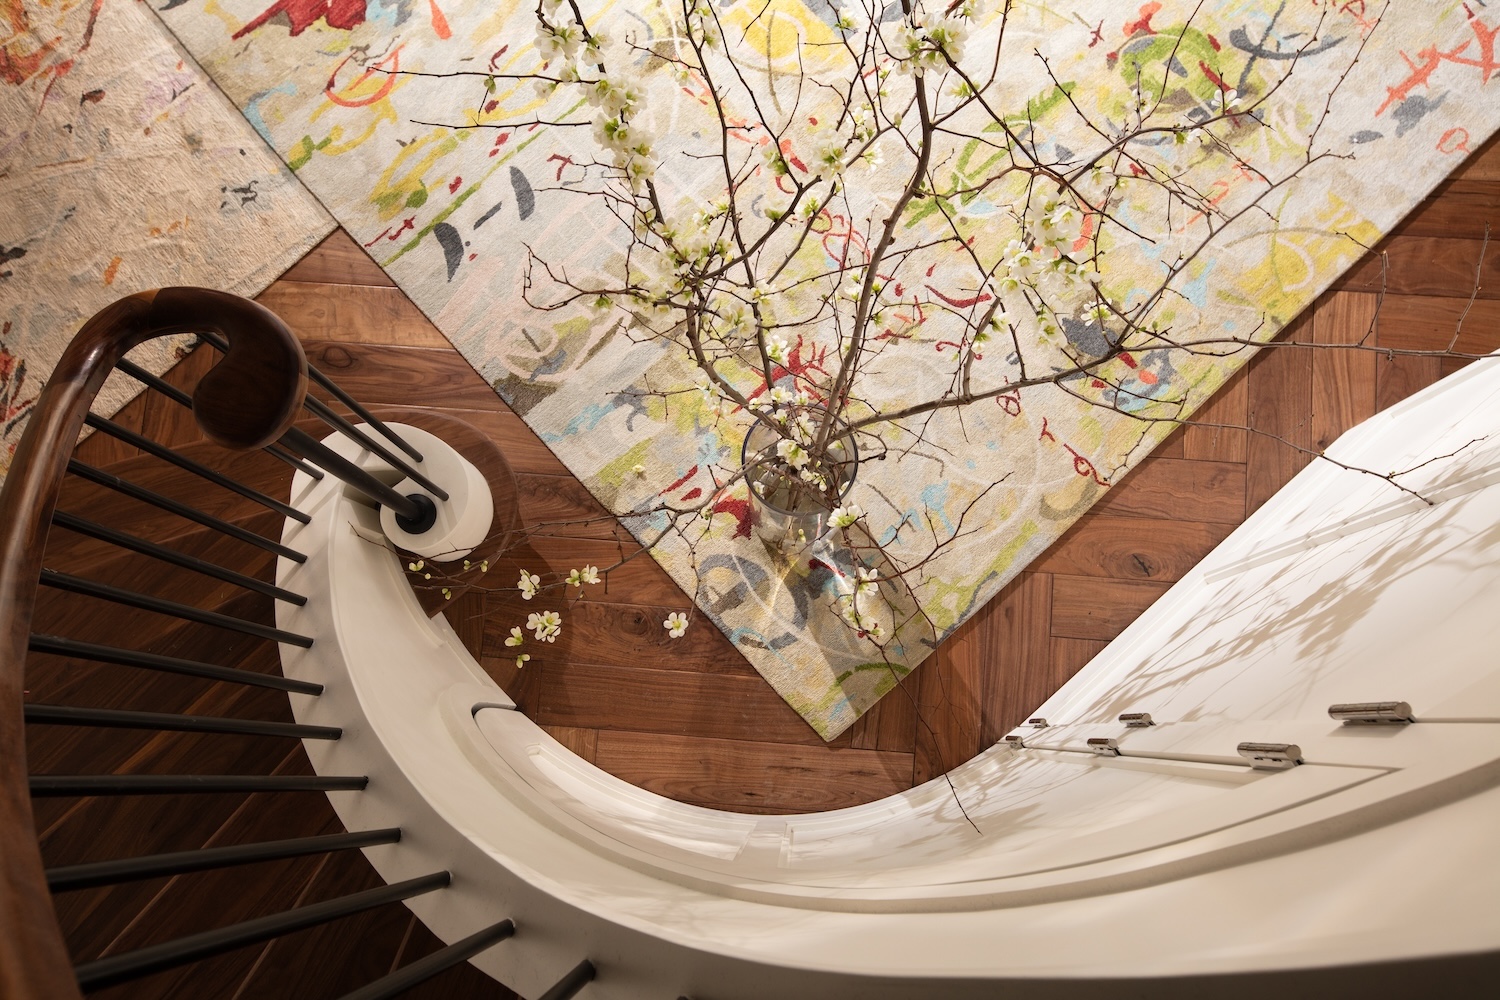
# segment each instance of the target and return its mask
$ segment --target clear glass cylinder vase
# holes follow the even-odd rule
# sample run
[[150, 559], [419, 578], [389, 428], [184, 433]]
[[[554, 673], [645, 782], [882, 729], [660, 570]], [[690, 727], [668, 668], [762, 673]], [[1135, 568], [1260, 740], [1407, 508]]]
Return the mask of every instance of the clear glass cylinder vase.
[[[853, 433], [843, 421], [836, 420], [824, 457], [812, 456], [804, 467], [824, 477], [826, 487], [809, 484], [778, 453], [778, 445], [788, 438], [763, 420], [756, 420], [743, 441], [741, 458], [749, 489], [754, 528], [759, 538], [788, 552], [815, 541], [829, 531], [831, 512], [843, 503], [853, 485], [858, 464], [858, 450]], [[823, 409], [806, 411], [817, 427], [825, 417]]]

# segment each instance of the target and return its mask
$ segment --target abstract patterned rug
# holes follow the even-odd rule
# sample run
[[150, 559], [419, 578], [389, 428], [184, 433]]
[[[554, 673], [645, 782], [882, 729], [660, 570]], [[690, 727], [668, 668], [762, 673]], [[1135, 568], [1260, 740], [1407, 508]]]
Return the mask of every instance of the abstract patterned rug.
[[[577, 278], [607, 271], [624, 250], [616, 220], [578, 199], [598, 153], [587, 130], [541, 122], [589, 121], [589, 107], [544, 104], [529, 85], [481, 79], [536, 66], [534, 2], [515, 0], [174, 0], [160, 10], [165, 22], [301, 179], [606, 506], [621, 514], [714, 493], [716, 471], [737, 468], [744, 415], [716, 416], [692, 401], [690, 373], [673, 353], [630, 339], [618, 315], [579, 309], [543, 314], [523, 302], [525, 247]], [[1269, 339], [1495, 129], [1500, 117], [1495, 5], [1438, 2], [1411, 9], [1364, 1], [1231, 0], [1211, 4], [1077, 0], [1070, 4], [1016, 4], [1005, 43], [1032, 57], [1006, 65], [1005, 97], [1059, 164], [1088, 142], [1069, 104], [1107, 110], [1142, 65], [1162, 65], [1164, 99], [1190, 120], [1222, 111], [1231, 94], [1276, 95], [1247, 133], [1260, 167], [1282, 177], [1298, 172], [1310, 146], [1329, 154], [1219, 234], [1174, 283], [1170, 321], [1178, 332]], [[1094, 385], [1042, 387], [933, 422], [922, 447], [861, 470], [856, 488], [875, 535], [899, 550], [914, 535], [902, 523], [955, 537], [915, 579], [914, 591], [932, 631], [899, 645], [888, 664], [831, 612], [835, 574], [817, 560], [787, 567], [748, 531], [744, 494], [717, 496], [698, 537], [668, 536], [655, 555], [771, 684], [827, 740], [841, 732], [1050, 543], [1172, 428], [1138, 421], [1131, 411], [1169, 395], [1200, 404], [1248, 358], [1158, 353], [1116, 360]], [[713, 9], [777, 73], [835, 39], [836, 10], [825, 0], [724, 0]], [[1154, 238], [1119, 242], [1105, 283], [1124, 300], [1162, 274], [1217, 204], [1233, 205], [1267, 176], [1233, 162], [1203, 183], [1205, 211], [1176, 218]], [[887, 402], [952, 373], [935, 334], [893, 342], [887, 382], [868, 390]], [[657, 4], [587, 3], [644, 45], [669, 44]], [[648, 96], [689, 120], [700, 106], [691, 86], [661, 72], [647, 75]], [[943, 153], [956, 185], [979, 169], [981, 138], [969, 138]], [[689, 207], [701, 181], [685, 157], [657, 181]], [[962, 217], [979, 238], [1006, 205], [966, 196]], [[526, 128], [448, 128], [522, 113], [538, 122]], [[995, 13], [977, 14], [968, 45], [992, 42]], [[792, 368], [821, 363], [813, 344], [787, 363]], [[402, 74], [476, 71], [457, 81]], [[638, 517], [626, 523], [643, 536], [654, 524]], [[932, 297], [957, 296], [960, 289], [932, 287]]]
[[[252, 296], [331, 232], [334, 223], [147, 11], [135, 0], [56, 0], [46, 3], [0, 0], [0, 332], [0, 481], [4, 476], [32, 405], [63, 349], [85, 320], [109, 302], [136, 291], [171, 285], [204, 285]], [[131, 358], [156, 373], [166, 370], [189, 338], [169, 338], [141, 346]], [[142, 388], [134, 381], [113, 375], [94, 406], [97, 413], [111, 415]]]

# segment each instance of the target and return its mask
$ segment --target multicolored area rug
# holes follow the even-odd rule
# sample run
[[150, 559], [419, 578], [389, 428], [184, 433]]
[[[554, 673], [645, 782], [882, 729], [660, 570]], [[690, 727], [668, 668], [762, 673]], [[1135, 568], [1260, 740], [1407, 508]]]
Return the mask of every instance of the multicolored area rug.
[[[589, 126], [594, 110], [566, 88], [550, 96], [509, 77], [538, 67], [534, 0], [178, 0], [160, 15], [284, 160], [604, 504], [619, 514], [714, 496], [703, 523], [662, 540], [654, 554], [773, 686], [825, 739], [835, 737], [1048, 545], [1174, 426], [1143, 417], [1187, 415], [1252, 353], [1223, 339], [1269, 339], [1497, 127], [1497, 9], [1479, 2], [1384, 6], [1363, 0], [1019, 3], [1010, 8], [990, 127], [946, 136], [934, 154], [932, 210], [903, 215], [901, 238], [920, 248], [925, 234], [956, 230], [978, 254], [995, 254], [1012, 235], [1017, 185], [992, 167], [1004, 132], [1061, 172], [1147, 115], [1165, 126], [1110, 159], [1115, 225], [1100, 283], [1113, 301], [1130, 304], [1168, 282], [1157, 317], [1180, 340], [1218, 341], [1195, 351], [1155, 350], [1114, 359], [1089, 378], [1004, 394], [888, 438], [893, 460], [863, 466], [854, 489], [875, 537], [908, 566], [939, 550], [908, 577], [924, 629], [907, 629], [883, 651], [835, 615], [838, 568], [818, 558], [784, 563], [749, 530], [744, 492], [714, 492], [738, 462], [747, 416], [710, 410], [679, 353], [632, 334], [632, 316], [583, 306], [538, 310], [563, 298], [552, 274], [582, 286], [618, 273], [631, 236], [598, 193], [610, 184]], [[667, 212], [688, 227], [721, 177], [692, 154], [711, 112], [702, 75], [672, 72], [670, 14], [715, 18], [756, 77], [744, 85], [789, 125], [777, 138], [789, 171], [805, 171], [818, 153], [815, 87], [792, 119], [784, 83], [837, 48], [847, 31], [829, 0], [710, 0], [690, 5], [586, 1], [581, 6], [617, 40], [629, 40], [661, 154], [656, 179]], [[945, 338], [943, 321], [897, 316], [879, 364], [860, 385], [863, 398], [886, 408], [943, 394], [965, 345]], [[955, 315], [1002, 292], [949, 282], [944, 261], [923, 264], [894, 311]], [[1048, 334], [1016, 304], [1007, 306], [1023, 334], [1074, 358], [1105, 349], [1099, 326], [1080, 318]], [[813, 229], [830, 258], [867, 244], [848, 216], [823, 208]], [[850, 199], [878, 204], [902, 150], [890, 146], [885, 163], [847, 175]], [[972, 3], [967, 52], [995, 48], [1002, 3]], [[1000, 388], [1018, 377], [1021, 349], [996, 344], [975, 377]], [[785, 369], [805, 374], [827, 364], [831, 335], [793, 344]], [[727, 141], [765, 154], [767, 131], [730, 123]], [[626, 520], [642, 538], [663, 527], [660, 517]], [[1071, 219], [1084, 246], [1091, 220]], [[934, 19], [959, 8], [929, 3]], [[1176, 199], [1151, 201], [1176, 183]]]
[[[85, 320], [109, 302], [136, 291], [171, 285], [204, 285], [250, 295], [261, 290], [331, 231], [334, 223], [149, 13], [135, 0], [56, 0], [46, 3], [0, 0], [0, 326], [0, 481], [4, 475], [32, 405], [63, 349]], [[188, 337], [143, 344], [131, 357], [157, 374], [168, 368]], [[95, 412], [111, 415], [141, 389], [134, 381], [114, 375], [98, 399]]]

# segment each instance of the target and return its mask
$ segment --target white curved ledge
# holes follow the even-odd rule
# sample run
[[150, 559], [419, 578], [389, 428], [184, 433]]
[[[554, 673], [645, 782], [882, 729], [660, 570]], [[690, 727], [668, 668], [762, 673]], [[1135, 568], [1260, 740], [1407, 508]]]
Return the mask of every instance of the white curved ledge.
[[[448, 868], [453, 887], [409, 904], [447, 942], [509, 915], [518, 935], [474, 962], [525, 995], [540, 992], [586, 955], [601, 969], [590, 996], [832, 997], [993, 996], [996, 981], [1154, 977], [1327, 966], [1500, 948], [1500, 873], [1489, 842], [1500, 821], [1500, 614], [1500, 365], [1479, 363], [1354, 430], [1335, 446], [1343, 460], [1387, 467], [1451, 453], [1412, 474], [1442, 503], [1409, 502], [1377, 478], [1312, 465], [1037, 712], [1062, 726], [1017, 730], [1027, 749], [993, 748], [949, 775], [964, 810], [942, 780], [864, 806], [813, 815], [753, 817], [682, 805], [626, 784], [574, 756], [517, 712], [440, 619], [424, 618], [379, 530], [378, 516], [328, 481], [295, 480], [292, 501], [314, 519], [283, 536], [310, 559], [279, 566], [279, 583], [310, 596], [306, 607], [278, 606], [279, 625], [317, 638], [311, 650], [282, 647], [285, 673], [325, 684], [322, 697], [291, 696], [299, 722], [344, 726], [342, 741], [307, 745], [318, 772], [369, 774], [368, 791], [329, 795], [349, 829], [401, 825], [403, 842], [365, 852], [388, 882]], [[1409, 727], [1348, 729], [1325, 715], [1333, 701], [1409, 700], [1420, 722]], [[1251, 771], [1234, 748], [1243, 740], [1298, 743], [1306, 764], [1280, 773]], [[1122, 757], [1087, 754], [1087, 738], [1115, 738]], [[1126, 730], [1117, 715], [1149, 710], [1159, 725]], [[373, 466], [379, 462], [334, 439], [329, 443]]]

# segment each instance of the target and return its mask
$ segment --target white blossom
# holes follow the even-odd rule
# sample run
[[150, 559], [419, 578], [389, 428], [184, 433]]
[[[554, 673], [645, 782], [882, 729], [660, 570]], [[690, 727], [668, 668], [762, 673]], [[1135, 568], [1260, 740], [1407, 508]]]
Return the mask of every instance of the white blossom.
[[532, 630], [536, 639], [550, 643], [554, 642], [561, 629], [561, 617], [556, 611], [546, 611], [539, 613], [531, 613], [528, 617], [526, 627]]
[[518, 585], [523, 599], [530, 600], [534, 597], [537, 591], [540, 580], [539, 576], [533, 574], [529, 574], [522, 569]]
[[771, 361], [784, 366], [787, 361], [788, 344], [782, 336], [773, 334], [767, 339], [766, 352]]
[[664, 621], [663, 625], [670, 637], [674, 639], [682, 637], [688, 625], [687, 616], [681, 612], [671, 612]]
[[830, 523], [833, 527], [842, 529], [852, 526], [864, 513], [863, 509], [857, 504], [853, 503], [837, 507], [830, 513]]
[[777, 443], [777, 455], [791, 468], [800, 470], [809, 462], [810, 456], [804, 446], [795, 440], [783, 439]]
[[570, 570], [566, 582], [581, 589], [584, 584], [599, 584], [600, 578], [597, 567], [590, 565], [585, 565], [581, 570], [577, 569]]

